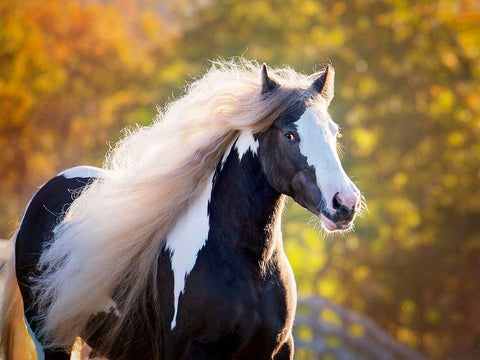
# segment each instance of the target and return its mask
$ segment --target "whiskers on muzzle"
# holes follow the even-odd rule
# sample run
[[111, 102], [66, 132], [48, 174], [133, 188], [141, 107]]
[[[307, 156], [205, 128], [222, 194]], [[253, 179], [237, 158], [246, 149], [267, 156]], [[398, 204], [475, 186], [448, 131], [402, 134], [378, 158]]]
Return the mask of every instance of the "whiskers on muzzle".
[[356, 201], [350, 201], [346, 206], [336, 194], [333, 198], [332, 207], [330, 210], [324, 202], [316, 208], [317, 211], [323, 224], [327, 231], [340, 231], [351, 230], [353, 227], [353, 223], [357, 216], [361, 216], [368, 210], [364, 196], [359, 193]]

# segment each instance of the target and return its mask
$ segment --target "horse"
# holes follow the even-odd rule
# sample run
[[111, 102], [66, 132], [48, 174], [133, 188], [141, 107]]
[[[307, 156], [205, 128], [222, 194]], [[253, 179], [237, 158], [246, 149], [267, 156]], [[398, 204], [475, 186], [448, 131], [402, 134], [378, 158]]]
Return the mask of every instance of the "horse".
[[[23, 301], [24, 323], [34, 343], [37, 359], [68, 360], [73, 343], [80, 338], [93, 349], [91, 355], [113, 359], [293, 359], [294, 347], [292, 332], [296, 306], [296, 287], [293, 273], [283, 248], [281, 229], [281, 216], [287, 196], [314, 214], [327, 232], [349, 232], [362, 206], [362, 195], [342, 167], [337, 150], [339, 127], [329, 116], [328, 107], [334, 95], [334, 70], [331, 65], [309, 76], [301, 74], [288, 67], [273, 69], [245, 60], [213, 63], [204, 76], [192, 82], [183, 95], [160, 110], [152, 125], [131, 130], [109, 151], [103, 168], [80, 166], [63, 171], [43, 185], [31, 199], [12, 242], [11, 258], [3, 268], [10, 268], [9, 285], [4, 292], [2, 332], [9, 335], [12, 314], [5, 310]], [[2, 344], [5, 357], [16, 341], [10, 336], [9, 344]]]

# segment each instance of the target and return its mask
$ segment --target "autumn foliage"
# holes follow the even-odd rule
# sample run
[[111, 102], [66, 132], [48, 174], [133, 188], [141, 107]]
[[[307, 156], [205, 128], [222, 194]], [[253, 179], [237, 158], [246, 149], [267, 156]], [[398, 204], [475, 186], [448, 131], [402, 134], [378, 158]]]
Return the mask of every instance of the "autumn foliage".
[[284, 228], [285, 245], [296, 274], [299, 293], [324, 296], [334, 302], [370, 316], [397, 339], [435, 359], [474, 359], [480, 356], [480, 100], [480, 8], [476, 0], [416, 1], [412, 3], [400, 0], [346, 1], [339, 0], [231, 1], [127, 1], [3, 0], [0, 6], [0, 227], [3, 238], [12, 233], [34, 189], [64, 168], [80, 164], [100, 165], [109, 142], [120, 138], [123, 126], [150, 122], [157, 104], [161, 105], [179, 93], [187, 80], [202, 73], [207, 59], [242, 55], [273, 65], [288, 64], [301, 71], [310, 72], [314, 66], [331, 62], [337, 70], [336, 95], [331, 107], [332, 117], [344, 128], [345, 167], [363, 189], [370, 212], [357, 221], [357, 230], [343, 237], [322, 237], [320, 232], [303, 224], [311, 216], [295, 205], [289, 207]]

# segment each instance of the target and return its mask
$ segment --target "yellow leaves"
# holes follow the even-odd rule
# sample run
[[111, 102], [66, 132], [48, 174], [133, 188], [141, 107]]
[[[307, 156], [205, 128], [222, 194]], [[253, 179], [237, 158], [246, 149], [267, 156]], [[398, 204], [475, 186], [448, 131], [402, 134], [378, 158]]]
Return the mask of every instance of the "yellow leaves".
[[436, 308], [432, 306], [429, 306], [425, 309], [424, 316], [425, 321], [431, 325], [438, 325], [442, 319], [442, 316], [440, 312]]
[[158, 75], [161, 80], [168, 82], [175, 82], [179, 79], [183, 77], [184, 77], [188, 70], [188, 64], [185, 63], [181, 61], [176, 62], [163, 67], [159, 70]]
[[352, 150], [356, 156], [363, 157], [368, 157], [372, 152], [374, 150], [378, 140], [376, 135], [373, 131], [360, 128], [356, 128], [351, 131], [351, 136], [354, 143], [354, 150]]
[[96, 133], [93, 128], [97, 127], [98, 128], [102, 127], [103, 124], [96, 124], [97, 126], [88, 123], [87, 119], [81, 116], [76, 115], [71, 121], [71, 130], [70, 128], [71, 133], [74, 138], [78, 139], [76, 142], [76, 146], [83, 149], [87, 149], [91, 148], [95, 145], [96, 141], [95, 142]]
[[[476, 26], [473, 26], [466, 28], [458, 34], [458, 40], [460, 45], [464, 51], [467, 56], [472, 59], [478, 58], [480, 55], [480, 50], [478, 46], [478, 42], [480, 38], [480, 29], [477, 22]], [[477, 16], [478, 18], [478, 11]]]
[[457, 55], [451, 51], [444, 51], [441, 56], [442, 61], [445, 66], [452, 68], [457, 68], [459, 64]]
[[370, 274], [371, 271], [369, 267], [365, 265], [361, 265], [355, 269], [353, 273], [353, 277], [356, 282], [360, 283], [367, 279]]
[[329, 32], [328, 35], [330, 45], [332, 48], [337, 47], [338, 47], [344, 44], [345, 40], [346, 40], [344, 31], [340, 27], [336, 26], [338, 27], [332, 27]]
[[[237, 2], [234, 4], [230, 15], [243, 23], [250, 21], [259, 22], [263, 24], [269, 24], [272, 28], [276, 28], [282, 25], [282, 15], [279, 11], [279, 8], [273, 6], [271, 2], [263, 0], [247, 3], [241, 2]], [[235, 30], [244, 35], [250, 34], [251, 30], [244, 26], [242, 26]], [[226, 36], [225, 41], [228, 41], [228, 37], [226, 33], [221, 35]]]
[[322, 11], [322, 7], [320, 2], [312, 0], [307, 0], [305, 1], [301, 1], [296, 9], [297, 10], [299, 14], [303, 14], [309, 16], [318, 14]]
[[357, 93], [359, 98], [362, 99], [366, 99], [377, 93], [379, 89], [379, 85], [375, 78], [373, 76], [369, 75], [363, 75], [358, 84], [358, 89]]
[[347, 7], [347, 5], [342, 1], [338, 1], [333, 4], [331, 11], [334, 16], [338, 16], [344, 13]]
[[466, 101], [469, 107], [475, 111], [477, 112], [477, 117], [479, 128], [480, 126], [480, 120], [479, 116], [480, 112], [480, 87], [479, 87], [466, 96]]
[[23, 43], [26, 36], [26, 31], [25, 26], [13, 21], [11, 19], [6, 21], [2, 24], [3, 30], [0, 34], [0, 37], [2, 41], [2, 52], [10, 54], [14, 54], [21, 49]]
[[251, 11], [255, 12], [257, 16], [263, 19], [268, 22], [273, 12], [274, 14], [275, 10], [271, 4], [272, 3], [270, 3], [266, 1], [257, 1], [250, 3], [248, 7], [250, 11]]
[[303, 341], [310, 341], [315, 337], [311, 328], [306, 326], [298, 326], [295, 331], [296, 335], [300, 339]]
[[408, 199], [404, 198], [393, 198], [387, 205], [388, 209], [391, 214], [400, 215], [403, 221], [402, 222], [409, 227], [417, 227], [420, 223], [420, 215], [416, 205]]
[[[325, 243], [320, 237], [319, 232], [304, 224], [304, 220], [296, 222], [287, 222], [284, 227], [284, 233], [285, 241], [284, 246], [289, 258], [292, 267], [296, 273], [303, 274], [296, 281], [306, 290], [313, 291], [312, 287], [311, 279], [316, 272], [325, 264], [328, 255], [325, 252]], [[298, 207], [298, 205], [291, 204], [292, 207]], [[323, 286], [329, 286], [326, 281]]]
[[338, 297], [338, 292], [341, 285], [337, 279], [325, 278], [324, 277], [320, 283], [319, 282], [318, 289], [316, 289], [316, 291], [320, 296], [325, 297], [329, 299], [334, 299], [337, 295]]
[[[432, 240], [425, 236], [421, 236], [416, 232], [417, 228], [422, 222], [422, 215], [416, 204], [408, 198], [404, 197], [388, 197], [380, 210], [385, 217], [387, 223], [382, 226], [378, 229], [382, 239], [394, 238], [402, 249], [414, 249], [420, 245], [427, 243]], [[395, 227], [387, 224], [395, 220]], [[386, 249], [380, 249], [380, 253]]]
[[348, 329], [349, 332], [352, 336], [357, 337], [359, 338], [364, 336], [365, 334], [365, 328], [362, 324], [358, 323], [353, 323], [355, 324], [350, 325]]
[[320, 313], [320, 319], [334, 326], [335, 327], [339, 327], [342, 325], [342, 321], [340, 317], [336, 312], [329, 308], [324, 308]]
[[46, 94], [57, 91], [58, 89], [62, 88], [67, 80], [67, 74], [65, 70], [61, 68], [55, 67], [48, 72], [43, 72], [38, 74], [32, 81], [32, 85], [35, 92], [42, 94]]
[[356, 71], [360, 73], [365, 72], [368, 70], [368, 64], [365, 60], [361, 59], [355, 63], [355, 67]]
[[[338, 337], [334, 336], [327, 336], [326, 338], [326, 342], [329, 347], [329, 348], [334, 349], [338, 348], [343, 345], [342, 344], [341, 340]], [[333, 355], [332, 357], [332, 360], [334, 359]], [[326, 359], [328, 360], [328, 358]]]
[[159, 32], [161, 28], [161, 25], [158, 20], [158, 16], [155, 15], [151, 12], [143, 12], [140, 18], [140, 26], [144, 34], [150, 37], [154, 35], [159, 35]]
[[450, 189], [454, 189], [457, 185], [458, 181], [457, 177], [453, 174], [445, 174], [443, 178], [443, 182], [444, 186]]
[[447, 114], [451, 112], [455, 101], [455, 96], [451, 90], [437, 85], [431, 86], [430, 92], [433, 98], [431, 102], [429, 107], [430, 111], [434, 116], [442, 114]]
[[415, 302], [409, 299], [408, 299], [401, 301], [400, 307], [400, 311], [399, 318], [402, 323], [403, 324], [407, 325], [411, 324], [412, 321], [415, 314], [417, 310], [417, 306]]
[[407, 183], [408, 179], [408, 175], [403, 172], [399, 172], [395, 174], [393, 178], [393, 184], [398, 188], [403, 188], [403, 186]]
[[53, 154], [45, 155], [41, 156], [38, 154], [33, 154], [26, 159], [26, 167], [30, 178], [38, 184], [42, 184], [47, 179], [56, 173], [56, 169], [58, 165], [57, 157]]
[[100, 111], [103, 122], [102, 126], [111, 126], [115, 119], [116, 111], [127, 105], [134, 103], [138, 100], [129, 92], [124, 90], [120, 90], [112, 94], [101, 103], [100, 107]]
[[307, 49], [311, 50], [313, 56], [317, 56], [318, 49], [318, 45], [327, 46], [325, 39], [328, 39], [328, 48], [336, 48], [342, 45], [345, 41], [345, 34], [342, 28], [336, 25], [325, 27], [324, 23], [319, 25], [311, 27], [309, 34], [309, 41], [313, 47], [313, 49], [307, 47]]
[[46, 152], [51, 154], [51, 153], [56, 151], [55, 145], [56, 145], [55, 137], [57, 137], [53, 133], [45, 131], [42, 131], [38, 133], [38, 144], [40, 148]]
[[418, 346], [420, 342], [419, 338], [416, 332], [412, 331], [410, 328], [406, 327], [399, 327], [396, 332], [396, 337], [402, 342], [413, 348], [418, 347]]
[[459, 131], [452, 131], [448, 136], [447, 140], [449, 145], [453, 147], [457, 147], [462, 146], [465, 142], [465, 136]]
[[446, 350], [451, 344], [451, 338], [443, 337], [443, 338], [434, 332], [430, 331], [426, 331], [422, 338], [423, 345], [426, 349], [429, 356], [433, 359], [443, 359]]
[[359, 239], [356, 235], [352, 234], [351, 234], [347, 237], [345, 245], [349, 251], [353, 251], [357, 250], [360, 244], [360, 240]]
[[22, 84], [14, 83], [5, 83], [0, 80], [0, 106], [1, 110], [0, 119], [0, 129], [4, 127], [7, 128], [17, 128], [24, 122], [26, 113], [30, 110], [34, 103], [34, 98], [30, 93], [26, 92]]

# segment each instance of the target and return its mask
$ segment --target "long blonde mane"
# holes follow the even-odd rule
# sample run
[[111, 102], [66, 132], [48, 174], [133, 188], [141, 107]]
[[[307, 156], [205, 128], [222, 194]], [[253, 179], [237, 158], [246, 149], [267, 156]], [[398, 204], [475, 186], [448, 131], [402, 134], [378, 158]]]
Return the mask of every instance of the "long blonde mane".
[[272, 78], [283, 86], [266, 96], [261, 94], [261, 78], [260, 67], [257, 63], [239, 60], [228, 62], [215, 62], [203, 77], [190, 84], [184, 96], [173, 102], [160, 112], [152, 125], [138, 128], [126, 135], [111, 151], [106, 159], [104, 177], [93, 182], [77, 197], [54, 230], [54, 239], [41, 256], [40, 266], [43, 272], [37, 279], [35, 290], [42, 313], [43, 337], [51, 346], [70, 347], [78, 334], [88, 335], [87, 325], [90, 315], [106, 309], [112, 296], [119, 300], [120, 317], [108, 335], [110, 343], [118, 339], [121, 330], [133, 326], [134, 321], [162, 321], [159, 308], [151, 309], [150, 301], [156, 306], [161, 289], [157, 289], [157, 275], [158, 257], [175, 222], [195, 199], [227, 149], [242, 131], [258, 133], [266, 130], [278, 116], [296, 102], [308, 96], [306, 89], [318, 75], [304, 76], [288, 68], [269, 71]]

